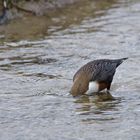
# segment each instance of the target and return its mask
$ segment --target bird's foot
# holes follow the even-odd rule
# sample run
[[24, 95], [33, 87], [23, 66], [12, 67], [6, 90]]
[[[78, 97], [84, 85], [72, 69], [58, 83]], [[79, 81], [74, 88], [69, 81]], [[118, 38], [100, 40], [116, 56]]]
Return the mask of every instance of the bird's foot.
[[106, 94], [111, 94], [109, 90], [106, 90]]

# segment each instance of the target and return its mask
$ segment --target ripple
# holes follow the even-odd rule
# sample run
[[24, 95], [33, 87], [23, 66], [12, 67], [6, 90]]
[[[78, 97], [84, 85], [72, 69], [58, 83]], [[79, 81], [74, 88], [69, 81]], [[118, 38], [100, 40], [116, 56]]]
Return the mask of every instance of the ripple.
[[[5, 33], [4, 38], [0, 39], [0, 68], [0, 125], [0, 133], [1, 139], [41, 139], [48, 138], [52, 140], [56, 139], [87, 139], [91, 140], [94, 138], [100, 140], [117, 139], [130, 140], [134, 138], [138, 139], [139, 134], [140, 114], [140, 108], [139, 104], [140, 94], [140, 84], [139, 77], [140, 51], [139, 47], [140, 41], [139, 37], [140, 21], [139, 10], [140, 4], [138, 0], [122, 0], [112, 0], [110, 1], [107, 0], [103, 1], [86, 1], [82, 2], [78, 5], [76, 4], [72, 7], [64, 9], [53, 18], [51, 23], [45, 16], [42, 21], [39, 17], [35, 20], [29, 19], [15, 21], [5, 26]], [[120, 58], [126, 56], [130, 58], [118, 68], [115, 74], [111, 88], [111, 95], [107, 96], [103, 94], [92, 96], [83, 96], [76, 98], [71, 97], [68, 93], [72, 84], [72, 78], [77, 69], [91, 60], [103, 58]], [[33, 24], [34, 32], [30, 26], [27, 26], [27, 21]], [[31, 35], [38, 40], [29, 40]], [[10, 26], [13, 28], [9, 36], [8, 33], [10, 30]], [[16, 37], [29, 39], [22, 39], [17, 41]], [[37, 32], [35, 28], [42, 29]], [[39, 34], [43, 35], [40, 40]], [[31, 28], [30, 32], [27, 27]]]

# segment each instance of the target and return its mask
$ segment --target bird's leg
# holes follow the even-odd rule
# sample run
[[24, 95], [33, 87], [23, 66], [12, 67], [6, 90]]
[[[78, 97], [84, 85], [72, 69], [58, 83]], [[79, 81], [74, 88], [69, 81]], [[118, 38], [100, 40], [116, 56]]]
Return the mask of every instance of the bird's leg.
[[110, 90], [106, 90], [106, 93], [109, 94], [110, 94]]
[[110, 90], [111, 84], [110, 82], [107, 87], [106, 93], [109, 94], [110, 94]]

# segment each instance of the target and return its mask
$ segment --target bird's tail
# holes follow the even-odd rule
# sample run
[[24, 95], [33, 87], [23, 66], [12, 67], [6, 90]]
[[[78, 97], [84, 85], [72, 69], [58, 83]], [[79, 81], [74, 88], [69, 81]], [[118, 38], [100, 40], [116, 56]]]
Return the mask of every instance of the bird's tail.
[[116, 60], [118, 61], [117, 66], [118, 67], [123, 61], [128, 59], [128, 57], [124, 58], [123, 58]]

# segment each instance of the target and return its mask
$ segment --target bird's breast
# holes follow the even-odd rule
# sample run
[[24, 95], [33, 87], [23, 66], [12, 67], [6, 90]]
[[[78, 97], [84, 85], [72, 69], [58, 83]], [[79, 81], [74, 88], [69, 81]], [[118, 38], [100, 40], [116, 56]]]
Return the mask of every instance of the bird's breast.
[[84, 93], [90, 95], [99, 91], [99, 83], [95, 81], [91, 81], [90, 83], [89, 81], [88, 89], [86, 93]]

